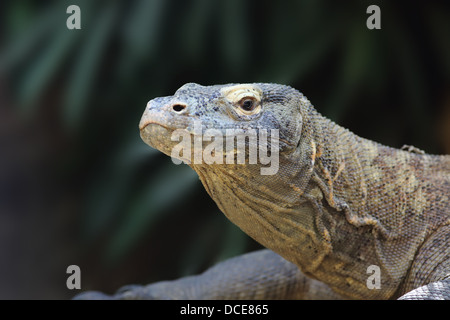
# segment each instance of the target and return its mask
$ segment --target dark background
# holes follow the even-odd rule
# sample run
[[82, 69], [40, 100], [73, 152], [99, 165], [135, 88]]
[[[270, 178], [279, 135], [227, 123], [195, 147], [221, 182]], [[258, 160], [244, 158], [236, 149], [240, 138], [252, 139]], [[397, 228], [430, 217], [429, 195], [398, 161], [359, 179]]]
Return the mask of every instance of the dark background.
[[[284, 1], [200, 0], [192, 1], [142, 0], [120, 1], [3, 1], [0, 5], [0, 298], [50, 299], [71, 297], [76, 293], [66, 288], [66, 268], [73, 263], [81, 267], [82, 290], [98, 289], [112, 294], [120, 286], [131, 283], [147, 283], [200, 272], [217, 261], [257, 248], [256, 244], [224, 218], [202, 187], [195, 173], [188, 166], [177, 166], [166, 156], [150, 148], [139, 139], [138, 124], [147, 101], [157, 96], [171, 95], [185, 82], [197, 82], [204, 85], [237, 82], [271, 82], [288, 84], [302, 91], [320, 112], [361, 136], [395, 147], [410, 144], [431, 153], [450, 153], [450, 7], [448, 2], [429, 1], [420, 3], [393, 1]], [[81, 7], [81, 30], [68, 30], [66, 9], [71, 3]], [[381, 7], [381, 30], [368, 30], [366, 9], [372, 3]]]

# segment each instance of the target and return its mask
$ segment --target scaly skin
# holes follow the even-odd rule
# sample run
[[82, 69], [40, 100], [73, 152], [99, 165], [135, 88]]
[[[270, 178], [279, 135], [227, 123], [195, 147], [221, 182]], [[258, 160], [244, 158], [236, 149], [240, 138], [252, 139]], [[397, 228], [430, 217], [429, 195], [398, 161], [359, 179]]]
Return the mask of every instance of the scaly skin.
[[[179, 142], [170, 140], [175, 129], [183, 129], [194, 137], [210, 129], [215, 129], [224, 134], [226, 129], [279, 130], [279, 171], [273, 175], [261, 175], [261, 168], [266, 166], [259, 163], [249, 164], [247, 153], [246, 164], [217, 164], [195, 163], [193, 153], [183, 158], [198, 174], [205, 188], [223, 213], [245, 232], [268, 249], [221, 263], [201, 275], [169, 282], [162, 282], [143, 287], [135, 287], [118, 294], [113, 298], [276, 298], [329, 299], [333, 298], [360, 299], [392, 299], [410, 293], [402, 298], [450, 298], [450, 156], [434, 156], [387, 147], [359, 137], [320, 115], [302, 94], [290, 87], [276, 84], [246, 84], [210, 86], [206, 87], [195, 84], [185, 84], [173, 96], [154, 99], [148, 103], [140, 124], [141, 136], [149, 145], [169, 155]], [[379, 289], [369, 289], [367, 285], [368, 269], [372, 265], [379, 266], [381, 283]], [[194, 132], [194, 120], [201, 120], [202, 132]], [[251, 99], [254, 110], [245, 110], [244, 101]]]

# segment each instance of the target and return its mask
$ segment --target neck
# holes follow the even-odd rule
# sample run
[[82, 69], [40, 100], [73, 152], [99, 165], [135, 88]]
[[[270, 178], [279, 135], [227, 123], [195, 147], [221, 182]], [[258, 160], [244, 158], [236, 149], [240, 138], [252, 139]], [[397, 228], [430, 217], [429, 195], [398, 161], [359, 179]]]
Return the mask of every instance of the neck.
[[[416, 155], [386, 147], [361, 138], [321, 116], [312, 108], [303, 115], [303, 127], [297, 148], [292, 152], [280, 155], [280, 169], [274, 176], [261, 176], [259, 165], [237, 165], [193, 166], [209, 194], [228, 218], [258, 242], [299, 266], [303, 272], [338, 288], [349, 284], [333, 282], [340, 280], [350, 281], [362, 297], [366, 292], [367, 266], [374, 264], [380, 266], [386, 279], [390, 279], [391, 286], [381, 294], [391, 295], [409, 267], [400, 263], [412, 255], [425, 236], [424, 228], [419, 227], [415, 230], [403, 230], [402, 226], [416, 225], [405, 220], [415, 218], [407, 215], [409, 211], [419, 209], [414, 198], [407, 192], [417, 190], [419, 183], [412, 170], [407, 170], [412, 161], [419, 161]], [[410, 172], [411, 185], [392, 180], [397, 172]], [[390, 248], [400, 247], [393, 242], [401, 242], [405, 252], [396, 256], [389, 253]], [[355, 257], [362, 262], [355, 264]], [[408, 179], [407, 175], [398, 179]], [[405, 235], [408, 239], [405, 245]], [[391, 270], [397, 270], [392, 275]]]

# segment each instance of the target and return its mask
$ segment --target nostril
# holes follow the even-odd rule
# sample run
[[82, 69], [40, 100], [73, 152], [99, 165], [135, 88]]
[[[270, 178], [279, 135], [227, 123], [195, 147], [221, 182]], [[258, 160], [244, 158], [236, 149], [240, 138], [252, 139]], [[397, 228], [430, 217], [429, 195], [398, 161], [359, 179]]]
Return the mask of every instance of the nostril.
[[185, 111], [186, 105], [180, 104], [174, 104], [172, 107], [173, 111], [177, 112], [178, 113], [182, 112], [184, 109]]

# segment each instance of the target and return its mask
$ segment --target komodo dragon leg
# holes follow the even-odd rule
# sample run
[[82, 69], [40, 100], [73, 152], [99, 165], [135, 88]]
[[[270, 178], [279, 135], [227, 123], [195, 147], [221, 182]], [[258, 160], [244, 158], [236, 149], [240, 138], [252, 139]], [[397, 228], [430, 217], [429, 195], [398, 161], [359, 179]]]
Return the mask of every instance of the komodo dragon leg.
[[419, 251], [412, 266], [410, 275], [405, 282], [404, 295], [399, 298], [401, 300], [450, 300], [450, 249], [447, 242], [450, 241], [450, 225], [447, 225], [437, 230], [433, 235], [429, 237]]
[[171, 281], [164, 281], [144, 286], [134, 285], [124, 287], [111, 297], [98, 292], [88, 292], [78, 295], [75, 299], [334, 299], [345, 298], [334, 292], [325, 284], [307, 277], [294, 265], [270, 250], [261, 250], [229, 259], [214, 266], [199, 275], [186, 277]]

